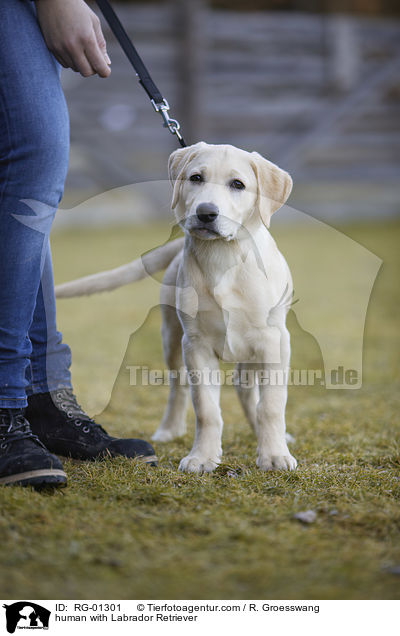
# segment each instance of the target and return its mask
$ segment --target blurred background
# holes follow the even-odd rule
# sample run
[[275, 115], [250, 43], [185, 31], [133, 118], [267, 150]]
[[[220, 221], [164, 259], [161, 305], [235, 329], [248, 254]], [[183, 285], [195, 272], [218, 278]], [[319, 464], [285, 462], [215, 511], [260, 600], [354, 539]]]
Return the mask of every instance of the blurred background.
[[[113, 2], [121, 19], [171, 107], [171, 116], [179, 119], [187, 142], [231, 143], [247, 150], [256, 150], [293, 174], [295, 186], [289, 205], [329, 222], [368, 218], [393, 218], [399, 211], [400, 175], [400, 5], [393, 0], [166, 0], [162, 2]], [[175, 138], [165, 131], [112, 33], [103, 25], [112, 62], [112, 75], [107, 81], [96, 78], [84, 79], [72, 72], [63, 72], [63, 83], [70, 108], [72, 149], [70, 169], [63, 206], [70, 213], [58, 214], [57, 226], [140, 222], [161, 216], [168, 218], [169, 210], [161, 205], [157, 188], [126, 192], [111, 212], [108, 205], [85, 205], [85, 213], [71, 209], [97, 194], [123, 185], [167, 179], [166, 165], [169, 153], [176, 148]]]

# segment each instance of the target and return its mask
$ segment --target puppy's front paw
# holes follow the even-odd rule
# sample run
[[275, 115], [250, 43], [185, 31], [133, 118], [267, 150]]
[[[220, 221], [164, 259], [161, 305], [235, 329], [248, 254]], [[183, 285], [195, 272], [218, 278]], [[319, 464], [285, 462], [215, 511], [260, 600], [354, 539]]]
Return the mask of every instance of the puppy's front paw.
[[179, 466], [179, 470], [183, 472], [201, 473], [214, 471], [221, 461], [217, 459], [205, 458], [194, 455], [189, 455], [182, 459]]
[[264, 471], [277, 470], [294, 470], [297, 466], [297, 460], [288, 452], [287, 454], [277, 455], [267, 455], [259, 456], [257, 460], [257, 465], [260, 469]]

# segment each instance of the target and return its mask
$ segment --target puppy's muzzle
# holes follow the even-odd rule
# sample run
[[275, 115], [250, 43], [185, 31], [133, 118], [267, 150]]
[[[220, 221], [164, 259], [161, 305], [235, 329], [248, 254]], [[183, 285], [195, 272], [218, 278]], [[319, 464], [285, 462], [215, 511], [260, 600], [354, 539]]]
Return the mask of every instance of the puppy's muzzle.
[[217, 206], [211, 202], [206, 202], [198, 205], [196, 209], [196, 215], [199, 220], [202, 224], [209, 224], [215, 221], [219, 214], [219, 210]]

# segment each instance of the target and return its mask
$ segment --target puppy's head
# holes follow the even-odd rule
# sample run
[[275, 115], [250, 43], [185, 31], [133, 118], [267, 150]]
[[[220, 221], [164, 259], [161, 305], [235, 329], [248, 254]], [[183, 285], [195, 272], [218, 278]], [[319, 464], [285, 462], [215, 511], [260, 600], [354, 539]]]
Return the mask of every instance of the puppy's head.
[[250, 153], [228, 145], [211, 145], [201, 142], [192, 146], [177, 150], [171, 154], [169, 162], [169, 173], [173, 186], [172, 208], [179, 223], [185, 231], [204, 240], [221, 239], [229, 241], [236, 238], [240, 229], [248, 224], [252, 218], [256, 222], [260, 220], [268, 227], [271, 215], [286, 201], [291, 191], [292, 181], [289, 175], [274, 164], [254, 152]]

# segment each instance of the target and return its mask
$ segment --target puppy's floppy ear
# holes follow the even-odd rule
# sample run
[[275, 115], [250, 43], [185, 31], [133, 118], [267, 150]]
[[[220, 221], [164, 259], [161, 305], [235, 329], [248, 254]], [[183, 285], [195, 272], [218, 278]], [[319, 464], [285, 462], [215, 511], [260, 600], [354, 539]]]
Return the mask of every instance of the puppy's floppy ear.
[[292, 189], [293, 184], [292, 179], [289, 174], [256, 152], [252, 152], [251, 155], [252, 166], [256, 175], [258, 186], [258, 191], [257, 204], [260, 216], [264, 224], [269, 227], [272, 214], [278, 210], [288, 199]]
[[198, 151], [207, 146], [207, 144], [203, 142], [198, 143], [184, 148], [177, 149], [170, 155], [168, 163], [168, 169], [169, 177], [173, 185], [172, 208], [173, 210], [175, 208], [178, 202], [185, 168], [192, 159], [197, 155]]

